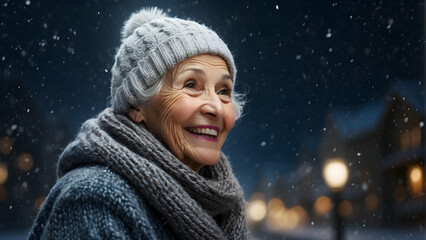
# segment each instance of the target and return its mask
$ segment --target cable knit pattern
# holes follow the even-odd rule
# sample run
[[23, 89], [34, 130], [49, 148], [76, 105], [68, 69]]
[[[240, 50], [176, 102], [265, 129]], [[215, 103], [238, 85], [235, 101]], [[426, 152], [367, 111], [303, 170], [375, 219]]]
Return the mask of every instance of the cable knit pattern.
[[231, 166], [223, 153], [217, 165], [204, 167], [198, 174], [182, 163], [142, 125], [133, 123], [127, 116], [114, 114], [112, 109], [107, 109], [96, 118], [85, 121], [75, 141], [68, 146], [60, 157], [57, 174], [61, 177], [72, 170], [80, 167], [94, 164], [107, 166], [129, 182], [131, 186], [152, 205], [155, 210], [165, 219], [175, 235], [181, 239], [247, 239], [247, 228], [245, 218], [245, 203], [242, 190], [232, 171]]

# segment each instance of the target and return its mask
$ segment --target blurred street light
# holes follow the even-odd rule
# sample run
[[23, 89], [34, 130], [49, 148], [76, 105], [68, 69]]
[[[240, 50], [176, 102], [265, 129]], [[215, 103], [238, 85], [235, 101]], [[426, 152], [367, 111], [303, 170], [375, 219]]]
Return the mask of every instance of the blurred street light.
[[267, 214], [267, 207], [266, 203], [264, 199], [264, 195], [261, 193], [256, 193], [252, 195], [252, 196], [249, 203], [248, 203], [246, 211], [247, 211], [247, 216], [249, 221], [252, 222], [259, 222], [265, 218]]
[[31, 170], [33, 166], [33, 158], [30, 154], [26, 153], [22, 153], [18, 158], [18, 166], [20, 170], [27, 172]]
[[317, 198], [314, 203], [314, 209], [315, 213], [321, 216], [323, 216], [327, 214], [331, 210], [331, 206], [332, 206], [330, 198], [326, 196], [321, 196]]
[[338, 206], [338, 212], [340, 216], [348, 217], [349, 216], [353, 213], [354, 209], [353, 205], [350, 201], [344, 200], [345, 201], [341, 201]]
[[267, 213], [266, 203], [262, 200], [254, 200], [248, 204], [247, 211], [248, 209], [248, 215], [251, 220], [256, 221], [260, 221], [264, 219]]
[[343, 220], [340, 215], [338, 211], [338, 207], [340, 204], [340, 192], [345, 186], [349, 176], [349, 171], [346, 163], [344, 159], [340, 158], [331, 158], [326, 161], [323, 168], [323, 177], [327, 185], [333, 193], [334, 201], [335, 224], [336, 232], [336, 239], [339, 240], [343, 239], [344, 227]]
[[323, 177], [327, 185], [333, 192], [337, 192], [341, 191], [346, 184], [348, 177], [349, 173], [348, 168], [345, 162], [342, 158], [334, 158], [327, 160], [323, 168]]
[[267, 216], [266, 223], [269, 229], [274, 230], [278, 230], [284, 228], [285, 228], [285, 222], [283, 221], [284, 215], [286, 210], [284, 204], [281, 199], [277, 198], [273, 198], [269, 200], [268, 205], [268, 212]]

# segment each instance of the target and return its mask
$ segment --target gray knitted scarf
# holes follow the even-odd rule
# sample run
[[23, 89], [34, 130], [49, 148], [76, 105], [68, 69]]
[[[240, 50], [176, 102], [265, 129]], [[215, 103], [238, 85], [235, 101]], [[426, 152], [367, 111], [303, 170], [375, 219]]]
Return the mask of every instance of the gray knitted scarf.
[[232, 171], [230, 164], [222, 152], [220, 160], [216, 165], [204, 167], [198, 174], [178, 160], [173, 154], [142, 125], [133, 123], [127, 116], [114, 114], [112, 109], [106, 109], [96, 118], [85, 121], [77, 137], [64, 151], [60, 157], [58, 168], [58, 176], [61, 177], [66, 173], [78, 167], [90, 164], [98, 164], [105, 165], [114, 170], [129, 182], [167, 221], [176, 236], [182, 239], [247, 239], [247, 228], [245, 218], [245, 203], [242, 190]]

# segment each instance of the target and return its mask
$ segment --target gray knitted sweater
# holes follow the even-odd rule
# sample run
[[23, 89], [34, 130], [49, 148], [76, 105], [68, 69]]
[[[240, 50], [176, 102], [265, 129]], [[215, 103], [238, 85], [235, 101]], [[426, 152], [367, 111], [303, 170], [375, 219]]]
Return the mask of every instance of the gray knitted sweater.
[[133, 123], [127, 116], [115, 114], [111, 109], [107, 109], [98, 116], [84, 123], [76, 139], [65, 150], [60, 157], [58, 165], [59, 180], [49, 194], [38, 215], [30, 233], [29, 239], [247, 239], [247, 231], [243, 193], [225, 156], [221, 153], [221, 159], [216, 165], [204, 167], [198, 174], [182, 163], [142, 125]]
[[119, 175], [105, 166], [94, 165], [73, 170], [60, 179], [51, 191], [32, 229], [30, 239], [174, 239], [165, 220], [155, 212], [147, 201], [139, 196], [131, 186]]

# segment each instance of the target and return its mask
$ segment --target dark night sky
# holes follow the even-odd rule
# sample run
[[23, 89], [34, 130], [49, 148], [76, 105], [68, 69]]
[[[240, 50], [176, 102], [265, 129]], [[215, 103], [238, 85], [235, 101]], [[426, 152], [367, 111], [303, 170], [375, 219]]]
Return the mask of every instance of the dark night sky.
[[317, 136], [323, 131], [324, 119], [332, 109], [347, 109], [382, 100], [390, 85], [396, 78], [419, 81], [423, 79], [424, 65], [423, 1], [201, 1], [89, 1], [10, 1], [2, 0], [0, 8], [1, 23], [0, 56], [1, 79], [16, 77], [23, 79], [31, 90], [48, 122], [65, 119], [74, 133], [83, 121], [95, 115], [105, 107], [109, 95], [110, 71], [115, 53], [120, 43], [120, 29], [131, 13], [143, 7], [155, 5], [167, 11], [169, 15], [193, 19], [212, 27], [228, 44], [235, 57], [238, 70], [238, 90], [248, 92], [248, 102], [244, 116], [229, 135], [224, 151], [230, 156], [237, 174], [245, 187], [254, 178], [258, 168], [267, 163], [279, 163], [284, 171], [293, 170], [299, 150], [308, 135]]

